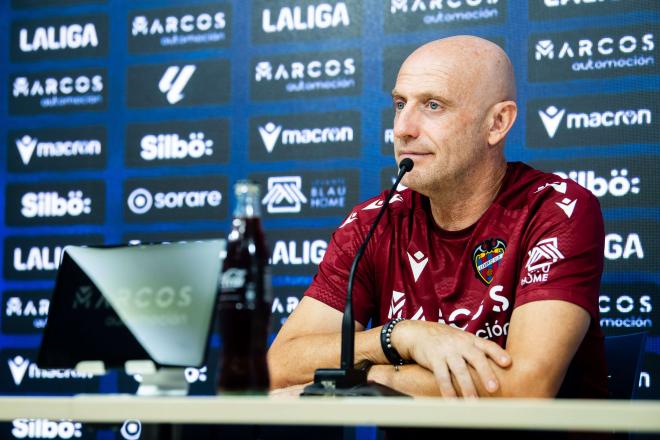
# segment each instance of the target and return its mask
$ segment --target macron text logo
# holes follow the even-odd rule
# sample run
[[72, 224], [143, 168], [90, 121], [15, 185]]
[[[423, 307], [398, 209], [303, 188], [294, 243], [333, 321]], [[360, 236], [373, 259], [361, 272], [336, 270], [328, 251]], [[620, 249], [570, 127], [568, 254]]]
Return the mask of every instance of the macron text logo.
[[538, 113], [547, 132], [549, 137], [552, 139], [555, 135], [562, 120], [565, 113], [565, 109], [559, 110], [554, 106], [550, 106], [544, 111], [540, 109]]
[[170, 66], [165, 72], [158, 85], [160, 91], [166, 94], [167, 99], [170, 104], [177, 104], [184, 96], [182, 92], [185, 87], [196, 70], [196, 65], [187, 65], [182, 68], [175, 66]]

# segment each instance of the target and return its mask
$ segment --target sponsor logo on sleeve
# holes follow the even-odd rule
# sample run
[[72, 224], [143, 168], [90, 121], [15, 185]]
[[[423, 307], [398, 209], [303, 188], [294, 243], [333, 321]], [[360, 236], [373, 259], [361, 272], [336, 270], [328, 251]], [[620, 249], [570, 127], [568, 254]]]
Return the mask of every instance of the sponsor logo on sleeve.
[[341, 51], [306, 53], [253, 58], [252, 65], [251, 98], [257, 100], [273, 100], [360, 94], [362, 85], [361, 78], [361, 53], [358, 49]]
[[263, 217], [331, 216], [344, 216], [347, 210], [357, 203], [359, 180], [359, 173], [355, 170], [335, 170], [337, 171], [297, 172], [285, 175], [269, 175], [260, 173], [251, 175], [252, 179], [266, 184], [262, 204], [265, 208]]
[[409, 32], [418, 32], [424, 29], [443, 29], [449, 26], [458, 26], [500, 23], [505, 22], [507, 0], [454, 0], [445, 2], [434, 0], [388, 0], [383, 2], [385, 16], [384, 27], [386, 33]]
[[616, 335], [630, 333], [636, 331], [645, 331], [657, 334], [659, 329], [653, 329], [654, 305], [654, 299], [658, 298], [660, 294], [658, 284], [647, 282], [634, 282], [632, 283], [606, 283], [601, 286], [599, 300], [600, 326], [607, 335]]
[[573, 17], [581, 17], [595, 15], [622, 13], [644, 9], [653, 9], [656, 5], [654, 1], [642, 0], [628, 0], [624, 1], [618, 0], [529, 0], [529, 18], [535, 20], [542, 20]]
[[34, 129], [10, 130], [7, 137], [8, 169], [13, 172], [52, 171], [65, 171], [79, 169], [100, 169], [105, 167], [107, 155], [106, 151], [107, 147], [106, 142], [107, 138], [105, 126], [87, 126], [86, 127], [64, 128], [57, 127]]
[[314, 160], [344, 157], [356, 157], [360, 155], [360, 113], [352, 111], [346, 112], [320, 113], [310, 113], [291, 115], [267, 116], [250, 119], [250, 156], [252, 160], [266, 161], [289, 160]]
[[124, 184], [125, 205], [124, 210], [124, 218], [129, 222], [200, 220], [219, 220], [225, 218], [227, 213], [226, 201], [224, 199], [227, 189], [227, 178], [223, 176], [190, 176], [184, 177], [157, 179], [128, 179]]
[[68, 59], [89, 56], [102, 56], [107, 55], [108, 19], [106, 15], [94, 15], [90, 16], [71, 16], [12, 22], [11, 27], [11, 61], [32, 61]]
[[230, 76], [229, 61], [225, 59], [214, 59], [202, 61], [186, 62], [174, 64], [154, 64], [133, 66], [129, 67], [127, 75], [127, 103], [130, 108], [166, 107], [184, 107], [209, 104], [221, 104], [228, 101], [230, 94]]
[[74, 181], [76, 182], [32, 183], [27, 184], [11, 183], [7, 184], [6, 193], [5, 219], [8, 225], [17, 226], [83, 224], [102, 224], [105, 219], [105, 183], [101, 181]]
[[150, 167], [180, 165], [209, 164], [226, 163], [229, 157], [229, 121], [225, 119], [210, 119], [206, 120], [184, 120], [128, 125], [126, 133], [125, 162], [128, 167]]
[[50, 290], [40, 290], [38, 291], [4, 291], [2, 297], [3, 310], [2, 319], [2, 332], [5, 334], [15, 334], [19, 335], [32, 334], [39, 334], [45, 326], [48, 314], [51, 294]]
[[564, 98], [546, 99], [529, 101], [527, 107], [527, 133], [526, 140], [529, 147], [556, 147], [604, 145], [639, 143], [652, 143], [660, 140], [660, 127], [657, 120], [658, 103], [660, 98], [658, 93], [640, 93], [601, 95], [592, 95]]
[[528, 60], [529, 67], [528, 74], [530, 81], [559, 81], [586, 78], [600, 78], [625, 75], [650, 74], [658, 74], [659, 68], [655, 61], [657, 25], [603, 29], [589, 29], [549, 34], [534, 34], [529, 37]]
[[4, 367], [0, 369], [0, 375], [2, 391], [9, 394], [42, 393], [69, 394], [73, 392], [98, 392], [99, 379], [89, 374], [81, 373], [71, 369], [42, 369], [35, 363], [36, 353], [30, 350], [6, 349], [0, 352]]
[[51, 112], [55, 113], [90, 110], [105, 110], [107, 106], [106, 69], [98, 68], [86, 68], [73, 71], [53, 71], [11, 75], [10, 80], [9, 113], [13, 115], [28, 115]]
[[535, 283], [543, 283], [549, 280], [550, 270], [552, 265], [565, 258], [559, 248], [558, 241], [556, 237], [549, 238], [540, 240], [532, 249], [528, 251], [528, 258], [525, 267], [527, 271], [526, 275], [522, 277], [520, 284], [522, 286]]
[[38, 280], [53, 279], [60, 263], [63, 250], [66, 245], [91, 245], [103, 243], [103, 238], [98, 235], [49, 235], [45, 236], [30, 236], [26, 237], [12, 236], [6, 238], [4, 242], [3, 269], [5, 278], [12, 280]]
[[289, 41], [307, 41], [331, 38], [352, 38], [360, 35], [362, 17], [361, 2], [330, 0], [323, 1], [317, 0], [308, 0], [293, 2], [289, 0], [258, 0], [252, 3], [252, 40], [257, 43], [269, 43]]
[[655, 194], [650, 188], [657, 188], [660, 183], [660, 177], [653, 171], [655, 166], [660, 166], [655, 156], [625, 156], [615, 167], [611, 158], [603, 158], [597, 157], [585, 159], [579, 159], [533, 162], [533, 166], [566, 179], [571, 179], [590, 191], [594, 196], [598, 197], [600, 203], [603, 208], [618, 207], [652, 207], [657, 205], [657, 198]]
[[184, 50], [228, 47], [230, 43], [231, 11], [231, 4], [210, 4], [198, 6], [189, 6], [131, 11], [128, 19], [129, 23], [128, 48], [130, 53], [154, 53]]

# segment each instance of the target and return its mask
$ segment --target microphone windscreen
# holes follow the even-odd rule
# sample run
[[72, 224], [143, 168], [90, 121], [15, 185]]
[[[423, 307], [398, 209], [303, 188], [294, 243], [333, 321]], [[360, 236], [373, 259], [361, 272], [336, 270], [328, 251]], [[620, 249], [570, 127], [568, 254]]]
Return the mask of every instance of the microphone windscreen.
[[399, 166], [400, 171], [402, 168], [407, 172], [411, 171], [413, 169], [414, 163], [411, 158], [405, 158], [400, 161]]

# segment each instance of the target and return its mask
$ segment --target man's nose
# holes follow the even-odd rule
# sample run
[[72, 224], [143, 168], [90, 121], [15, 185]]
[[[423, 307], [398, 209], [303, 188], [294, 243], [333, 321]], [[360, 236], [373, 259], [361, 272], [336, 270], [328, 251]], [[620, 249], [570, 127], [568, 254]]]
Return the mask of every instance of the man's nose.
[[393, 131], [395, 138], [405, 139], [408, 138], [417, 138], [419, 134], [418, 118], [416, 116], [414, 108], [411, 106], [406, 106], [395, 115]]

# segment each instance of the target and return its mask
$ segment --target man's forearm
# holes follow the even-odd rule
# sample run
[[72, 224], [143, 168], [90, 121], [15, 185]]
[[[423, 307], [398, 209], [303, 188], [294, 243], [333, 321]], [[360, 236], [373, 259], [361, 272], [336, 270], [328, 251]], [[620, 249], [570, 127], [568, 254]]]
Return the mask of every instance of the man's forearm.
[[396, 369], [393, 365], [373, 365], [369, 371], [368, 379], [395, 389], [406, 394], [414, 396], [440, 396], [441, 394], [434, 376], [432, 372], [421, 366], [414, 364], [401, 366]]
[[[315, 370], [319, 368], [339, 368], [341, 336], [338, 332], [330, 334], [304, 336], [274, 343], [268, 353], [268, 358], [271, 376], [271, 388], [280, 388], [312, 381]], [[355, 333], [355, 355], [354, 360], [356, 364], [365, 360], [369, 361], [375, 364], [387, 362], [380, 345], [380, 327]]]

